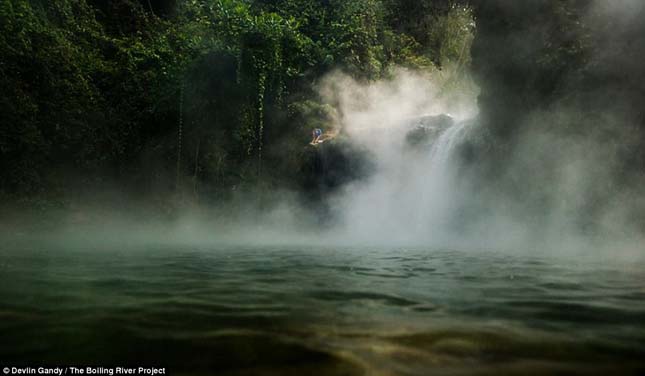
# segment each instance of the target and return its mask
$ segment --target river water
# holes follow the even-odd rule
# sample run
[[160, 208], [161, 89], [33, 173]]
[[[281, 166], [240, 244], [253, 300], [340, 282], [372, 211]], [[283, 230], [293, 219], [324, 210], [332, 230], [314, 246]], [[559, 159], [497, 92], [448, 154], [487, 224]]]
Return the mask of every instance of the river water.
[[574, 259], [485, 251], [472, 252], [444, 249], [381, 249], [318, 247], [280, 247], [100, 246], [8, 245], [0, 245], [0, 365], [78, 365], [112, 366], [125, 365], [167, 367], [169, 374], [365, 375], [558, 374], [645, 374], [645, 269], [641, 263], [615, 265], [590, 259]]

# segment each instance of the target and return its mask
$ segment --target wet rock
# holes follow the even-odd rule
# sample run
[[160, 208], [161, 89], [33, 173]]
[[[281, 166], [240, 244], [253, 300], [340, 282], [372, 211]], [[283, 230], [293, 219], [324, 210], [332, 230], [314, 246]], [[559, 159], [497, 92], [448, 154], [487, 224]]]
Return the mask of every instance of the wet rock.
[[345, 185], [349, 183], [363, 178], [369, 175], [373, 169], [373, 164], [368, 152], [350, 141], [344, 136], [340, 136], [315, 146], [308, 146], [304, 156], [305, 160], [300, 171], [302, 188], [314, 199], [319, 199]]
[[407, 133], [405, 139], [408, 146], [416, 148], [431, 145], [434, 140], [447, 128], [454, 125], [455, 121], [453, 117], [447, 114], [439, 114], [441, 115], [424, 116], [413, 119], [408, 122], [408, 124], [412, 129]]

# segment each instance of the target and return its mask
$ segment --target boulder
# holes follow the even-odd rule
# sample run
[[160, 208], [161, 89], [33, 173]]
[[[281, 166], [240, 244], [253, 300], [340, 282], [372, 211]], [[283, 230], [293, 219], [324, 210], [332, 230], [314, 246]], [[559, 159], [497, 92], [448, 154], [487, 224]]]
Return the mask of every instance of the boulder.
[[444, 130], [455, 124], [455, 121], [453, 117], [447, 114], [442, 114], [438, 115], [431, 115], [419, 117], [408, 121], [407, 124], [411, 129], [406, 133], [406, 143], [410, 146], [416, 148], [431, 145]]

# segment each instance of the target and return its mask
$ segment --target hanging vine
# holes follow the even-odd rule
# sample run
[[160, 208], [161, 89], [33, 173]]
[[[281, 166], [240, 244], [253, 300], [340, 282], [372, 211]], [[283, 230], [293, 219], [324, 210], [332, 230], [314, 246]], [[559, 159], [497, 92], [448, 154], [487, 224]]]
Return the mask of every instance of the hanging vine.
[[238, 114], [235, 129], [231, 134], [235, 142], [240, 166], [239, 173], [241, 177], [245, 175], [246, 165], [257, 176], [262, 175], [267, 139], [267, 126], [271, 126], [270, 121], [266, 114], [269, 108], [282, 106], [286, 90], [285, 81], [290, 75], [301, 70], [293, 64], [299, 64], [303, 61], [293, 59], [302, 53], [302, 46], [306, 43], [303, 35], [298, 32], [298, 25], [294, 19], [286, 19], [275, 13], [257, 13], [246, 4], [236, 1], [216, 0], [210, 5], [197, 8], [200, 13], [195, 17], [211, 27], [216, 37], [223, 41], [222, 46], [227, 46], [225, 52], [236, 57], [236, 82], [242, 92], [244, 100], [236, 108]]
[[257, 175], [260, 176], [262, 167], [262, 153], [264, 133], [264, 104], [266, 88], [266, 71], [260, 71], [258, 77], [257, 105], [257, 118], [256, 140], [257, 158]]
[[183, 79], [181, 79], [180, 87], [179, 100], [178, 126], [177, 141], [176, 171], [175, 187], [179, 190], [179, 185], [181, 173], [181, 164], [182, 144], [183, 122], [184, 93], [185, 89], [185, 84]]

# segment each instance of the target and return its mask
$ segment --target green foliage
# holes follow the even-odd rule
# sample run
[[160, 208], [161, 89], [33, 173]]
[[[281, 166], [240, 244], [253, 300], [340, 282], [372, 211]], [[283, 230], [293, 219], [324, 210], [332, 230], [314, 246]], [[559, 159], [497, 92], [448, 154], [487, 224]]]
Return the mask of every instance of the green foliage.
[[[384, 75], [394, 63], [421, 68], [452, 61], [468, 64], [466, 50], [472, 33], [472, 18], [467, 8], [422, 6], [421, 13], [406, 16], [425, 19], [420, 27], [403, 16], [409, 4], [402, 0], [197, 0], [152, 2], [135, 0], [0, 0], [0, 85], [0, 111], [3, 115], [0, 125], [0, 190], [3, 194], [34, 195], [46, 188], [67, 189], [70, 171], [87, 182], [99, 182], [106, 178], [128, 180], [141, 187], [156, 183], [150, 180], [165, 179], [178, 151], [181, 175], [192, 175], [195, 186], [199, 181], [223, 188], [296, 169], [297, 159], [316, 116], [326, 116], [311, 87], [326, 72], [340, 68], [356, 77], [372, 81]], [[176, 138], [178, 122], [186, 128], [181, 139]], [[183, 95], [187, 98], [181, 114], [179, 104]]]

